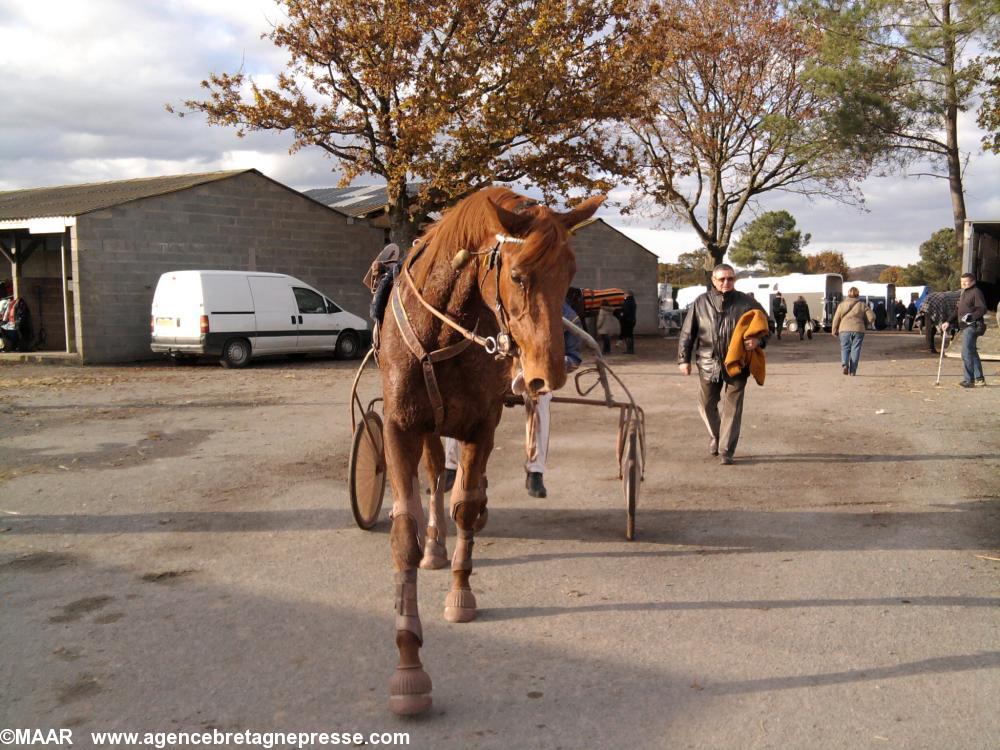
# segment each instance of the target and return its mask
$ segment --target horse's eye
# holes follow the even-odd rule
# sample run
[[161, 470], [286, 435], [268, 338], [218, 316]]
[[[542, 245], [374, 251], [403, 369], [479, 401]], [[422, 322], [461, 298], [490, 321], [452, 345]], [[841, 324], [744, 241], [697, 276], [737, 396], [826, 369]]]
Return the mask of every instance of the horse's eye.
[[511, 280], [523, 288], [525, 284], [525, 279], [520, 272], [515, 269], [511, 271]]

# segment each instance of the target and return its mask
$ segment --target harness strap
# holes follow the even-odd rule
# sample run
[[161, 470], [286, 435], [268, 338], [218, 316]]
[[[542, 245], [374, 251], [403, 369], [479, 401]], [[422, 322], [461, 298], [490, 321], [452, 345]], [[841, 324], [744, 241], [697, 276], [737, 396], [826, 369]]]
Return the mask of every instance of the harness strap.
[[404, 341], [421, 365], [435, 420], [435, 433], [440, 435], [445, 415], [444, 403], [437, 383], [433, 365], [437, 362], [444, 361], [458, 355], [474, 342], [470, 339], [464, 339], [456, 343], [428, 353], [414, 332], [402, 302], [400, 288], [396, 286], [391, 297], [393, 314]]
[[[474, 342], [489, 350], [488, 342], [486, 338], [480, 336], [474, 331], [470, 331], [445, 315], [428, 303], [418, 291], [409, 270], [409, 262], [402, 268], [402, 275], [413, 293], [413, 295], [422, 306], [447, 325], [458, 332], [470, 342]], [[414, 261], [419, 253], [413, 257]]]

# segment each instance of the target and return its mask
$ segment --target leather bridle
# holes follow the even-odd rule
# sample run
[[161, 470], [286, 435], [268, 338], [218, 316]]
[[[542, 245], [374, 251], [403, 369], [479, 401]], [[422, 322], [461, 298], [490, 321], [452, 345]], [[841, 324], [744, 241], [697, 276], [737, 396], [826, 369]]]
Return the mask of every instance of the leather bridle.
[[500, 293], [500, 276], [503, 263], [502, 246], [506, 244], [524, 244], [524, 239], [497, 234], [495, 244], [488, 250], [467, 253], [471, 256], [488, 256], [486, 279], [492, 271], [495, 276], [495, 310], [500, 330], [496, 336], [482, 336], [477, 333], [478, 323], [471, 331], [428, 303], [418, 289], [410, 272], [410, 267], [422, 254], [424, 247], [419, 248], [403, 265], [400, 273], [410, 292], [420, 304], [434, 316], [463, 336], [463, 340], [438, 350], [428, 352], [422, 345], [413, 328], [403, 304], [400, 284], [396, 284], [392, 292], [391, 303], [393, 314], [403, 338], [408, 347], [421, 364], [435, 419], [435, 433], [440, 434], [444, 419], [444, 405], [434, 372], [433, 364], [455, 357], [473, 343], [482, 346], [484, 350], [498, 360], [517, 357], [518, 348], [509, 330], [508, 315]]

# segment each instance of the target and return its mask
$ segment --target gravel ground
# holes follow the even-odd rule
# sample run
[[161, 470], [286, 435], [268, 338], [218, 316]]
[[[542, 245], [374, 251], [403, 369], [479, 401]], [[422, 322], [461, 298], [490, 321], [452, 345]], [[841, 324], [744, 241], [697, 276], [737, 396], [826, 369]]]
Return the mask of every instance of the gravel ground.
[[[624, 505], [612, 455], [617, 413], [590, 407], [556, 405], [545, 501], [529, 498], [523, 489], [522, 414], [506, 410], [490, 471], [490, 524], [477, 540], [474, 585], [481, 609], [477, 622], [453, 626], [440, 618], [448, 573], [420, 574], [425, 664], [435, 683], [435, 707], [419, 720], [400, 720], [387, 710], [387, 682], [395, 663], [387, 518], [368, 534], [354, 526], [345, 489], [350, 440], [349, 393], [356, 363], [321, 360], [263, 362], [244, 371], [151, 364], [120, 367], [0, 366], [0, 712], [5, 727], [73, 728], [75, 747], [92, 747], [89, 731], [223, 731], [408, 732], [416, 748], [757, 748], [995, 748], [1000, 746], [1000, 370], [986, 362], [991, 388], [957, 389], [962, 363], [945, 358], [942, 388], [933, 386], [938, 360], [921, 353], [917, 334], [878, 333], [867, 336], [858, 378], [843, 377], [832, 337], [771, 342], [766, 386], [750, 385], [736, 466], [722, 467], [707, 455], [707, 438], [696, 412], [697, 382], [675, 371], [675, 339], [640, 338], [637, 357], [614, 356], [611, 363], [647, 412], [648, 457], [634, 543], [624, 541]], [[374, 371], [362, 381], [366, 397], [378, 395]]]

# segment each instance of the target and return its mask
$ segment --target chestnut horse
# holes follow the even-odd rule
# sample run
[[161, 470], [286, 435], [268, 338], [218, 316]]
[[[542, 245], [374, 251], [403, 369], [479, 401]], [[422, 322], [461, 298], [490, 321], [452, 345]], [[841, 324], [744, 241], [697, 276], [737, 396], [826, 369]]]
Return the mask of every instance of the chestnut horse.
[[[437, 569], [447, 565], [443, 503], [444, 458], [440, 435], [452, 436], [462, 443], [462, 458], [451, 496], [451, 515], [457, 526], [457, 540], [451, 563], [453, 582], [445, 601], [445, 620], [466, 623], [476, 616], [476, 601], [469, 584], [474, 533], [486, 523], [486, 467], [502, 411], [504, 395], [518, 372], [522, 373], [527, 397], [558, 389], [565, 383], [562, 304], [575, 270], [575, 258], [568, 245], [569, 229], [593, 215], [604, 196], [594, 197], [562, 215], [509, 190], [492, 186], [468, 197], [451, 209], [415, 243], [396, 283], [382, 327], [379, 360], [383, 387], [385, 426], [384, 447], [393, 494], [391, 544], [396, 579], [395, 622], [399, 664], [390, 682], [390, 707], [397, 714], [419, 714], [431, 706], [431, 681], [418, 658], [423, 639], [417, 604], [417, 567]], [[423, 450], [433, 491], [429, 519], [425, 521], [418, 481], [418, 464]]]

